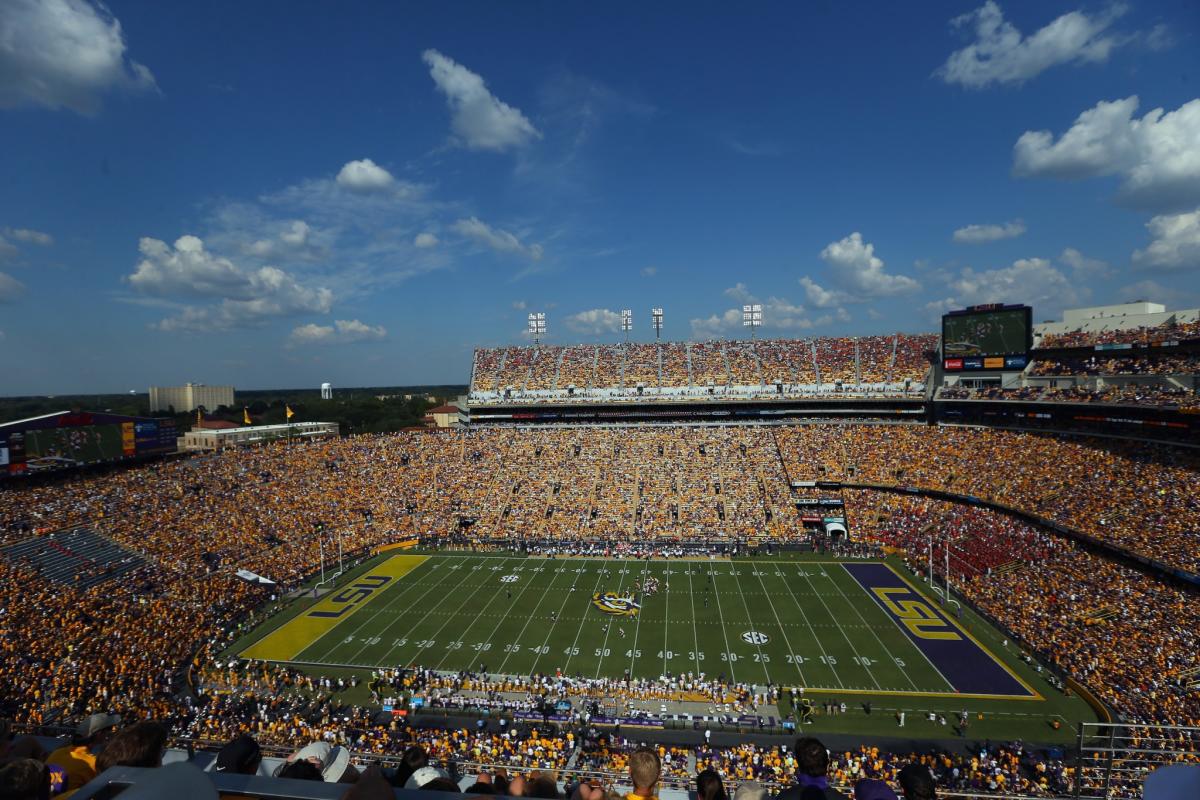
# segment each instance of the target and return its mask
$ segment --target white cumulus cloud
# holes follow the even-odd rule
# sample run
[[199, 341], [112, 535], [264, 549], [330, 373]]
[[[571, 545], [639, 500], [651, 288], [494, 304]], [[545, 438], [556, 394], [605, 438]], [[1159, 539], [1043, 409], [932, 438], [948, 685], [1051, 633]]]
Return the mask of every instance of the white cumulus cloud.
[[66, 108], [87, 115], [99, 110], [102, 95], [111, 90], [153, 90], [157, 88], [153, 75], [147, 67], [127, 57], [124, 36], [120, 23], [104, 5], [83, 0], [4, 0], [0, 5], [0, 108], [34, 105], [53, 109]]
[[607, 309], [598, 308], [583, 311], [567, 316], [564, 321], [566, 326], [574, 332], [587, 335], [596, 335], [604, 333], [616, 332], [621, 330], [621, 315], [617, 312]]
[[1200, 207], [1193, 211], [1179, 214], [1154, 216], [1146, 225], [1154, 238], [1145, 249], [1135, 251], [1132, 256], [1133, 262], [1140, 266], [1172, 270], [1188, 270], [1200, 268]]
[[505, 230], [493, 227], [475, 217], [456, 220], [449, 228], [462, 236], [477, 242], [499, 252], [516, 254], [538, 262], [543, 257], [543, 247], [539, 244], [525, 244], [514, 234]]
[[[888, 274], [884, 262], [875, 255], [873, 244], [864, 242], [861, 233], [854, 232], [841, 240], [828, 244], [819, 255], [828, 266], [829, 275], [840, 290], [837, 295], [837, 302], [863, 302], [870, 299], [905, 294], [918, 290], [919, 284], [908, 276]], [[810, 292], [810, 301], [816, 291], [806, 284], [806, 292]]]
[[955, 230], [953, 234], [953, 241], [971, 244], [984, 243], [1021, 236], [1027, 230], [1025, 225], [1020, 219], [999, 225], [995, 224], [972, 224]]
[[343, 165], [336, 178], [337, 184], [352, 191], [359, 192], [378, 192], [390, 189], [395, 183], [394, 177], [385, 169], [379, 166], [369, 158], [351, 161]]
[[971, 29], [976, 37], [971, 44], [952, 53], [936, 73], [946, 82], [976, 89], [994, 84], [1019, 84], [1054, 66], [1072, 63], [1078, 64], [1103, 62], [1124, 39], [1106, 33], [1123, 8], [1115, 5], [1104, 13], [1090, 16], [1080, 10], [1063, 14], [1029, 36], [1025, 36], [1004, 17], [999, 5], [989, 0], [982, 7], [951, 20], [954, 27]]
[[1139, 119], [1132, 116], [1140, 104], [1137, 95], [1120, 100], [1101, 102], [1080, 114], [1071, 127], [1056, 142], [1052, 131], [1025, 131], [1014, 145], [1014, 172], [1020, 176], [1077, 179], [1107, 175], [1121, 175], [1124, 180], [1118, 197], [1132, 205], [1170, 210], [1200, 202], [1200, 107], [1200, 99], [1194, 99], [1169, 112], [1157, 107]]
[[1090, 289], [1073, 275], [1069, 275], [1046, 258], [1028, 258], [1014, 261], [1010, 266], [988, 270], [978, 270], [967, 267], [948, 277], [944, 286], [952, 295], [929, 303], [925, 307], [931, 316], [964, 306], [991, 303], [1026, 303], [1034, 307], [1039, 316], [1050, 316], [1065, 308], [1087, 303], [1090, 298]]
[[274, 266], [246, 269], [205, 249], [204, 243], [199, 237], [184, 235], [172, 245], [147, 236], [140, 240], [139, 249], [143, 257], [126, 281], [141, 293], [159, 297], [216, 299], [215, 305], [202, 307], [188, 306], [177, 316], [161, 321], [157, 327], [165, 331], [189, 330], [194, 331], [224, 330], [257, 325], [272, 317], [290, 316], [302, 313], [327, 313], [334, 299], [330, 289], [301, 285], [295, 277]]
[[332, 326], [322, 326], [311, 323], [293, 328], [288, 342], [291, 346], [345, 344], [364, 341], [378, 341], [386, 338], [387, 332], [383, 326], [370, 326], [356, 319], [354, 320], [336, 320]]
[[451, 127], [458, 140], [469, 149], [499, 151], [522, 147], [535, 139], [541, 138], [541, 134], [520, 111], [495, 97], [488, 89], [482, 77], [434, 49], [427, 49], [422, 55], [436, 86], [445, 96], [451, 111]]
[[416, 235], [413, 242], [415, 247], [424, 249], [433, 247], [437, 245], [439, 241], [435, 234], [427, 232], [423, 232]]
[[[788, 331], [797, 331], [828, 324], [834, 319], [833, 315], [825, 315], [813, 320], [805, 308], [783, 297], [771, 296], [760, 302], [758, 297], [749, 291], [745, 284], [739, 283], [722, 291], [725, 296], [743, 305], [750, 303], [759, 303], [763, 306], [763, 327]], [[701, 338], [716, 338], [724, 334], [745, 328], [743, 321], [743, 309], [741, 305], [704, 318], [694, 318], [690, 320], [693, 337]], [[840, 308], [835, 311], [838, 319], [846, 321], [850, 318], [844, 309]]]

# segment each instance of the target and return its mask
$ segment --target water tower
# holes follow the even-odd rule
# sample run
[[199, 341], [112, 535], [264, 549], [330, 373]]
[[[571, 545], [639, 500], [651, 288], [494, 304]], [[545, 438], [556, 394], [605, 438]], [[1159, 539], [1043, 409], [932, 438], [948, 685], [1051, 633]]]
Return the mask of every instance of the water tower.
[[332, 400], [332, 385], [328, 382], [321, 383], [320, 394], [322, 400]]

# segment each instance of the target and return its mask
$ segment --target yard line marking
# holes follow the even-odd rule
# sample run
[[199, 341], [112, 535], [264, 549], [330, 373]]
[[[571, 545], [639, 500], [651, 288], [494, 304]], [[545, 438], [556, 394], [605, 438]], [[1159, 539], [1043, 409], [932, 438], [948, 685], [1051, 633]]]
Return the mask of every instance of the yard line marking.
[[[559, 622], [563, 620], [562, 611], [573, 596], [578, 579], [578, 575], [572, 579], [572, 588], [563, 593], [564, 599], [555, 617], [554, 623], [549, 628], [545, 639], [541, 647], [546, 650], [550, 640]], [[539, 652], [530, 669], [530, 673], [536, 673], [538, 664], [543, 655]], [[568, 560], [567, 563], [575, 563], [575, 560]], [[571, 654], [569, 650], [566, 654], [569, 658]], [[564, 571], [573, 571], [569, 567]], [[563, 675], [567, 674], [564, 666]], [[576, 646], [573, 643], [572, 648]]]
[[[637, 656], [637, 644], [640, 631], [640, 626], [643, 608], [639, 608], [637, 615], [637, 622], [635, 626], [635, 635], [631, 652], [629, 674], [633, 675], [634, 662]], [[645, 601], [645, 595], [644, 590], [646, 575], [650, 563], [646, 561], [640, 577], [641, 583], [634, 589], [642, 589], [641, 595], [643, 604]], [[638, 595], [638, 591], [634, 591], [634, 596]]]
[[688, 593], [691, 603], [692, 613], [691, 617], [694, 635], [694, 649], [693, 653], [696, 669], [696, 674], [700, 675], [702, 671], [699, 664], [699, 655], [698, 630], [695, 611], [694, 600], [695, 593], [692, 589], [692, 572], [689, 567], [688, 573], [690, 589]]
[[[560, 570], [554, 573], [534, 607], [526, 617], [523, 625], [517, 637], [518, 648], [522, 643], [525, 632], [528, 628], [529, 624], [546, 598], [550, 590], [554, 585]], [[512, 653], [506, 652], [505, 657], [500, 666], [498, 672], [503, 673], [503, 669]], [[549, 559], [543, 563], [552, 563]], [[534, 671], [531, 666], [530, 673]]]
[[[757, 576], [767, 598], [780, 629], [784, 639], [785, 644], [788, 649], [788, 653], [794, 660], [796, 652], [790, 644], [783, 624], [774, 605], [769, 593], [762, 578], [762, 573], [756, 569], [754, 571]], [[798, 664], [794, 664], [800, 676], [801, 684], [808, 683], [804, 677], [802, 667]]]
[[[877, 679], [869, 667], [862, 665], [862, 658], [854, 644], [844, 629], [839, 623], [836, 627], [849, 646], [860, 667], [866, 672], [878, 690], [882, 688]], [[821, 596], [818, 598], [831, 620], [837, 621], [828, 605]], [[812, 580], [806, 574], [804, 579], [812, 585]], [[821, 574], [826, 575], [823, 569]]]
[[791, 589], [791, 585], [785, 576], [783, 581], [791, 597], [805, 624], [809, 629], [812, 634], [812, 638], [815, 642], [822, 655], [824, 664], [831, 668], [834, 678], [838, 683], [840, 688], [844, 688], [844, 684], [836, 668], [828, 663], [828, 655], [823, 646], [818, 636], [814, 627], [809, 620], [806, 613]]
[[[387, 597], [386, 593], [375, 600], [381, 601], [380, 607], [349, 631], [351, 636], [356, 635], [377, 618], [380, 614], [389, 609], [394, 602], [406, 596], [412, 591], [424, 585], [424, 577], [406, 585], [402, 583], [396, 584], [404, 587], [402, 591], [394, 597]], [[335, 653], [343, 642], [335, 642], [333, 646], [325, 650], [318, 655], [314, 654], [315, 658], [324, 659]], [[302, 655], [317, 644], [325, 637], [322, 636], [310, 643], [298, 655]], [[431, 588], [438, 586], [444, 581], [443, 573], [438, 573], [437, 578], [432, 584]], [[361, 648], [352, 658], [346, 660], [352, 660], [362, 653]], [[431, 564], [431, 570], [435, 566]]]
[[[423, 592], [413, 605], [420, 603], [429, 593], [443, 586], [446, 582], [446, 578], [453, 578], [456, 571], [448, 568], [442, 573], [447, 576]], [[392, 622], [387, 624], [378, 634], [381, 640], [385, 638], [389, 631], [403, 619], [404, 615], [400, 614]], [[376, 662], [377, 667], [387, 664], [393, 652], [399, 648], [391, 646], [380, 660]], [[409, 627], [414, 628], [424, 622], [432, 613], [438, 609], [436, 605], [428, 610], [420, 619]], [[351, 658], [356, 659], [368, 646], [364, 646]], [[464, 564], [468, 562], [469, 556], [463, 556], [459, 564]]]
[[[524, 582], [522, 590], [513, 601], [510, 605], [507, 612], [500, 616], [500, 620], [493, 628], [491, 633], [486, 641], [493, 641], [496, 634], [505, 621], [509, 619], [512, 611], [516, 604], [519, 603], [524, 594], [533, 583], [532, 579]], [[506, 651], [505, 660], [509, 654]], [[531, 563], [534, 559], [528, 559]]]
[[[744, 593], [742, 593], [739, 579], [741, 574], [740, 570], [736, 571], [731, 569], [731, 574], [734, 578], [748, 618], [753, 616], [746, 601]], [[756, 647], [760, 658], [760, 663], [763, 669], [767, 684], [770, 685], [771, 681], [767, 658], [763, 656], [762, 647], [760, 643], [756, 643]], [[752, 628], [753, 626], [753, 621], [747, 624]], [[754, 571], [758, 571], [755, 567]]]
[[[848, 597], [841, 588], [837, 581], [830, 576], [830, 580], [846, 600], [846, 604], [852, 608], [864, 624], [871, 632], [884, 651], [892, 660], [895, 665], [899, 666], [898, 660], [892, 652], [883, 642], [881, 638], [874, 628], [867, 625], [867, 621], [858, 605], [850, 601]], [[908, 673], [905, 667], [901, 666], [900, 670], [914, 690], [920, 689]], [[843, 571], [853, 579], [853, 576], [843, 566]]]
[[[445, 612], [447, 615], [447, 619], [431, 638], [435, 642], [447, 625], [456, 620], [463, 607], [472, 599], [474, 598], [474, 594], [470, 592], [463, 592], [466, 596], [464, 600], [454, 612]], [[446, 652], [438, 663], [435, 669], [440, 669], [443, 664], [452, 651], [448, 648]], [[419, 663], [419, 657], [428, 647], [417, 652], [410, 660], [415, 663]], [[458, 632], [460, 637], [464, 637], [470, 625]], [[487, 608], [495, 598], [492, 598], [484, 608]], [[481, 586], [487, 586], [486, 579]], [[502, 572], [505, 565], [502, 565], [501, 570]], [[461, 639], [451, 641], [459, 641], [461, 644]]]
[[[601, 648], [602, 654], [598, 663], [595, 677], [599, 678], [600, 673], [605, 657], [603, 653], [607, 648], [607, 644], [613, 621], [613, 615], [609, 615], [609, 620], [606, 629], [604, 641]], [[619, 596], [623, 585], [624, 575], [628, 574], [622, 570], [617, 573], [620, 574], [617, 595]]]
[[667, 664], [668, 640], [670, 628], [669, 623], [670, 618], [669, 613], [669, 597], [670, 593], [669, 582], [669, 577], [671, 573], [668, 560], [663, 582], [664, 612], [664, 637], [663, 658], [663, 673], [664, 677], [668, 673]]
[[[597, 572], [597, 579], [592, 590], [592, 596], [596, 593], [604, 572], [603, 572], [608, 562], [607, 557], [601, 565]], [[584, 626], [580, 625], [578, 629], [572, 645], [572, 653], [578, 647], [579, 637], [581, 634]], [[570, 661], [573, 655], [569, 655], [564, 666], [564, 674], [569, 674], [569, 667]], [[587, 622], [587, 617], [585, 616], [580, 622]]]
[[[713, 590], [713, 594], [716, 599], [718, 611], [718, 615], [721, 621], [721, 628], [725, 643], [727, 659], [735, 656], [729, 647], [729, 642], [725, 625], [725, 620], [721, 608], [720, 599], [720, 593], [717, 588], [715, 569], [709, 573], [712, 578]], [[731, 660], [727, 662], [730, 667], [730, 681], [736, 684], [736, 671], [734, 667], [735, 662]]]

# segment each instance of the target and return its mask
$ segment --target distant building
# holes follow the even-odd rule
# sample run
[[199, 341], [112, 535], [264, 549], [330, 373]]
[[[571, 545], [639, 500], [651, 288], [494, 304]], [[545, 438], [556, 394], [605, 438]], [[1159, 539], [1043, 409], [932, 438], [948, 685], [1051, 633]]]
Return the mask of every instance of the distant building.
[[159, 387], [151, 386], [149, 390], [150, 409], [151, 413], [173, 410], [177, 413], [190, 412], [202, 407], [212, 412], [221, 406], [232, 407], [234, 403], [234, 386], [212, 386], [189, 383], [182, 387]]
[[320, 390], [321, 394], [321, 400], [332, 400], [332, 385], [328, 381], [321, 384]]
[[253, 426], [238, 426], [227, 428], [194, 428], [178, 439], [178, 450], [185, 452], [190, 452], [221, 449], [229, 447], [253, 445], [290, 437], [294, 440], [338, 436], [340, 426], [335, 422], [303, 422], [301, 423]]
[[458, 406], [446, 404], [435, 408], [426, 413], [423, 420], [427, 427], [446, 428], [455, 428], [464, 426], [469, 423], [469, 418]]

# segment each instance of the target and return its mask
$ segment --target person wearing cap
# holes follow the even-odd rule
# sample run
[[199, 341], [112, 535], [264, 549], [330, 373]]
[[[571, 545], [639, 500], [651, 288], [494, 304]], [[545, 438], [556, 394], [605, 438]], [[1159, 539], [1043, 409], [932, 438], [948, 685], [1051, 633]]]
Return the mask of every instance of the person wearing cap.
[[115, 728], [121, 724], [121, 716], [98, 713], [88, 717], [78, 725], [71, 744], [59, 748], [52, 752], [47, 759], [48, 764], [61, 767], [67, 774], [66, 790], [70, 794], [97, 776], [96, 758], [102, 748], [115, 733]]
[[[256, 775], [262, 759], [261, 748], [255, 739], [248, 735], [243, 734], [227, 744], [219, 751], [213, 768], [214, 772], [225, 774]], [[221, 792], [221, 800], [249, 800], [250, 796], [246, 795]]]
[[314, 741], [287, 758], [284, 768], [296, 762], [308, 762], [317, 768], [325, 782], [336, 783], [353, 783], [358, 777], [358, 770], [349, 763], [349, 751], [340, 746], [332, 746], [326, 742]]
[[830, 788], [828, 783], [829, 753], [823, 743], [812, 737], [802, 737], [797, 740], [795, 746], [795, 755], [797, 764], [796, 785], [780, 793], [777, 800], [845, 800], [846, 796], [834, 789]]
[[448, 773], [437, 767], [426, 765], [416, 770], [406, 781], [404, 785], [404, 789], [414, 790], [423, 788], [427, 785], [435, 781], [449, 779]]

